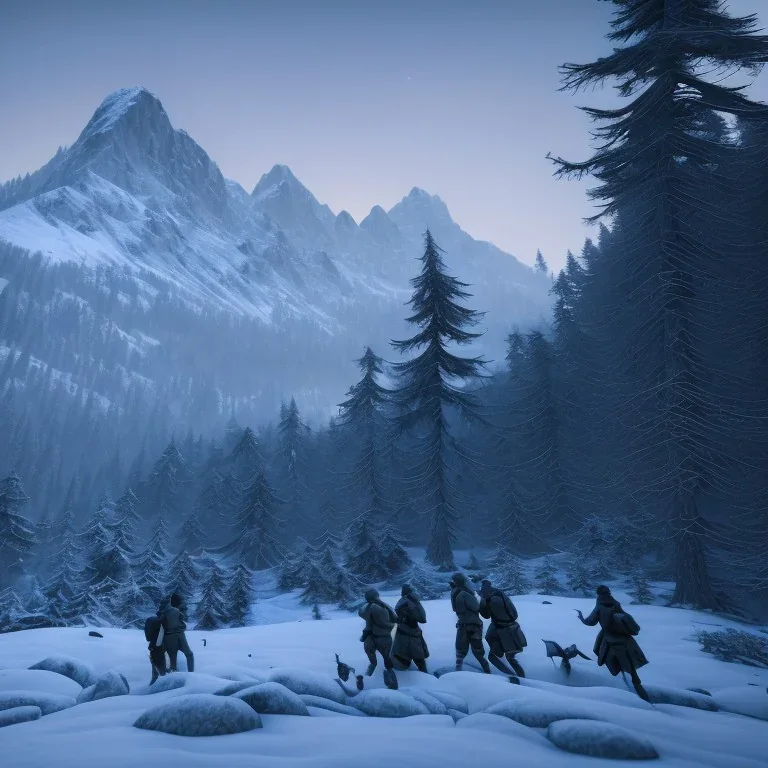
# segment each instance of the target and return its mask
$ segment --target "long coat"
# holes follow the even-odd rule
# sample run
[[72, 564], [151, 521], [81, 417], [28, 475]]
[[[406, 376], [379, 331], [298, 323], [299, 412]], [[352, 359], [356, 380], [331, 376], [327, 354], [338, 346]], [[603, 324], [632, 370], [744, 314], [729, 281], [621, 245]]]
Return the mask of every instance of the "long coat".
[[392, 654], [404, 660], [423, 660], [429, 657], [429, 653], [420, 624], [427, 623], [426, 613], [420, 601], [406, 595], [400, 599], [395, 608], [398, 619]]
[[633, 620], [629, 620], [623, 611], [619, 602], [610, 597], [611, 602], [598, 602], [589, 616], [583, 619], [583, 623], [589, 626], [595, 626], [599, 623], [601, 627], [596, 639], [593, 650], [597, 657], [599, 666], [605, 666], [614, 677], [621, 672], [632, 673], [649, 662], [631, 632], [632, 628], [639, 631]]
[[486, 640], [494, 653], [498, 655], [498, 651], [515, 654], [520, 653], [527, 645], [527, 640], [518, 622], [518, 613], [512, 601], [500, 590], [496, 590], [483, 595], [479, 605], [480, 614], [485, 618], [491, 619], [491, 624], [486, 633]]

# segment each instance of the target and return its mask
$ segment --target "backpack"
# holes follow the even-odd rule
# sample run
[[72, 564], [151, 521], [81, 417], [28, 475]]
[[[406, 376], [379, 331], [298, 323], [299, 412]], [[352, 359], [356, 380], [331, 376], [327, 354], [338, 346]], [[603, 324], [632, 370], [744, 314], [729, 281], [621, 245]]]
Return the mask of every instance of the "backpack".
[[146, 640], [152, 645], [156, 644], [162, 625], [162, 621], [157, 615], [146, 618], [144, 630]]
[[641, 628], [630, 614], [622, 611], [614, 613], [613, 618], [613, 624], [621, 628], [621, 633], [635, 636], [639, 634]]

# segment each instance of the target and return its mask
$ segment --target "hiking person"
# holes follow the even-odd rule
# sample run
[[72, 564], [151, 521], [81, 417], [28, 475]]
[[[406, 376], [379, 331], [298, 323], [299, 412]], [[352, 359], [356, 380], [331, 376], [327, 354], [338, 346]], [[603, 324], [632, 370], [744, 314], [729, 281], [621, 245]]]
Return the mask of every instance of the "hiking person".
[[518, 622], [518, 612], [512, 601], [502, 590], [495, 588], [489, 580], [483, 580], [481, 585], [479, 611], [482, 616], [492, 621], [486, 633], [485, 638], [489, 648], [489, 661], [504, 673], [508, 673], [500, 659], [504, 656], [518, 677], [525, 677], [525, 673], [522, 667], [515, 657], [519, 653], [527, 646], [527, 641]]
[[596, 591], [597, 596], [596, 605], [588, 617], [584, 618], [581, 611], [576, 610], [580, 621], [587, 626], [596, 626], [599, 622], [601, 629], [597, 636], [593, 650], [598, 659], [598, 666], [605, 666], [613, 676], [629, 674], [636, 692], [642, 699], [649, 701], [648, 695], [641, 683], [637, 670], [649, 662], [635, 639], [641, 629], [632, 616], [624, 611], [621, 605], [611, 594], [610, 590], [607, 586], [599, 585]]
[[484, 673], [490, 674], [491, 672], [485, 653], [482, 640], [483, 623], [479, 613], [479, 603], [465, 575], [461, 573], [455, 573], [449, 582], [451, 589], [451, 605], [457, 616], [456, 633], [456, 671], [461, 671], [465, 658], [471, 646], [473, 654], [481, 666]]
[[392, 652], [392, 657], [395, 668], [402, 671], [407, 670], [413, 661], [419, 671], [427, 673], [426, 660], [430, 655], [420, 625], [427, 622], [425, 611], [418, 596], [409, 584], [404, 584], [401, 589], [401, 598], [395, 606], [395, 611], [397, 618], [397, 625]]
[[151, 666], [151, 678], [150, 685], [154, 684], [159, 677], [165, 675], [167, 671], [166, 658], [166, 653], [164, 645], [164, 635], [161, 615], [163, 610], [162, 606], [158, 608], [155, 616], [148, 617], [145, 622], [145, 638], [148, 642], [148, 649]]
[[371, 588], [365, 592], [365, 605], [358, 610], [358, 615], [365, 620], [366, 624], [361, 637], [369, 664], [365, 675], [371, 676], [377, 667], [377, 652], [381, 655], [385, 666], [384, 681], [388, 688], [397, 689], [397, 681], [391, 657], [392, 645], [392, 630], [397, 622], [397, 616], [391, 607], [382, 601], [377, 590]]
[[181, 608], [182, 604], [181, 597], [175, 593], [170, 597], [170, 606], [166, 608], [162, 615], [162, 621], [164, 632], [164, 644], [169, 657], [171, 672], [177, 672], [177, 657], [179, 650], [184, 654], [187, 664], [187, 671], [194, 672], [194, 655], [188, 644], [185, 634], [186, 626]]

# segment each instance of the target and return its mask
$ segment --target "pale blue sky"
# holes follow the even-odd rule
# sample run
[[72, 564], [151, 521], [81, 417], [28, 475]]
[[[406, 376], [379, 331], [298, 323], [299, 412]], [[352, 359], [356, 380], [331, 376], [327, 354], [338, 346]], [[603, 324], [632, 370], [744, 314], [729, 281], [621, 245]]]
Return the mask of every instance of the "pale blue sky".
[[[580, 220], [592, 212], [583, 183], [554, 180], [545, 154], [549, 151], [577, 160], [589, 154], [588, 122], [574, 105], [604, 101], [605, 96], [590, 93], [575, 97], [558, 92], [558, 65], [566, 61], [587, 61], [609, 50], [604, 38], [612, 5], [594, 0], [327, 0], [130, 0], [0, 0], [0, 181], [40, 167], [61, 144], [71, 144], [105, 95], [119, 87], [145, 85], [161, 99], [175, 126], [184, 129], [205, 148], [226, 175], [250, 190], [273, 163], [287, 163], [312, 192], [336, 212], [346, 208], [359, 222], [375, 203], [389, 208], [416, 185], [441, 196], [461, 226], [476, 237], [490, 240], [531, 264], [538, 247], [554, 267], [562, 265], [567, 248], [580, 249], [586, 231]], [[765, 0], [732, 0], [730, 7], [737, 13], [758, 12]], [[751, 94], [768, 102], [768, 76], [761, 74]]]

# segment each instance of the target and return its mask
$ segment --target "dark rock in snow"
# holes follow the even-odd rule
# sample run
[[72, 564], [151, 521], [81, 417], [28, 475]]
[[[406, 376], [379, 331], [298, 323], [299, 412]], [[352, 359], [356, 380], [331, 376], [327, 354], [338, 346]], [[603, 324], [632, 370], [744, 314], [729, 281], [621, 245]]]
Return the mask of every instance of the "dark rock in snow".
[[543, 600], [541, 604], [550, 605], [552, 604], [552, 602], [547, 600]]
[[221, 696], [230, 696], [258, 684], [258, 681], [235, 681], [214, 692], [214, 695]]
[[303, 716], [310, 716], [307, 708], [303, 701], [297, 695], [281, 684], [273, 682], [269, 682], [252, 686], [237, 693], [232, 697], [243, 701], [260, 714], [273, 714]]
[[575, 719], [552, 722], [547, 729], [547, 738], [556, 746], [562, 750], [577, 754], [617, 760], [644, 760], [657, 759], [659, 754], [651, 742], [622, 727], [609, 723]]
[[102, 634], [96, 631], [89, 631], [89, 635], [90, 637], [103, 638]]
[[595, 720], [600, 719], [591, 714], [589, 707], [576, 701], [563, 700], [562, 702], [550, 703], [527, 701], [523, 699], [511, 699], [495, 704], [484, 711], [490, 714], [502, 715], [531, 728], [544, 728], [556, 721], [576, 719], [589, 720]]
[[0, 691], [0, 712], [18, 707], [39, 707], [43, 716], [75, 706], [76, 700], [71, 697], [40, 692], [18, 691]]
[[668, 704], [693, 708], [709, 711], [717, 711], [718, 707], [714, 700], [711, 696], [687, 690], [655, 685], [643, 685], [652, 703], [657, 704]]
[[324, 675], [307, 670], [287, 668], [276, 668], [271, 670], [268, 676], [269, 681], [281, 684], [298, 695], [312, 695], [330, 699], [341, 704], [346, 703], [346, 697], [333, 679]]
[[218, 736], [246, 732], [262, 727], [262, 722], [258, 714], [244, 702], [232, 697], [218, 697], [211, 694], [194, 694], [175, 698], [144, 713], [134, 722], [134, 727], [182, 736]]
[[36, 670], [44, 670], [60, 674], [73, 680], [83, 687], [89, 686], [95, 683], [96, 679], [96, 675], [92, 667], [77, 659], [60, 655], [48, 657], [34, 665], [30, 666], [29, 669]]
[[154, 684], [143, 687], [134, 691], [135, 695], [150, 695], [179, 689], [185, 686], [186, 682], [186, 677], [182, 674], [177, 673], [167, 675], [158, 679]]
[[384, 689], [370, 689], [360, 693], [354, 698], [350, 700], [350, 704], [364, 712], [368, 715], [374, 717], [400, 718], [418, 715], [426, 715], [430, 712], [423, 704], [412, 697], [399, 691]]
[[0, 728], [24, 722], [36, 720], [40, 718], [42, 714], [40, 707], [36, 706], [19, 706], [6, 710], [0, 711]]
[[701, 688], [690, 688], [686, 690], [688, 690], [695, 693], [698, 693], [705, 696], [712, 696], [711, 692], [705, 689]]

